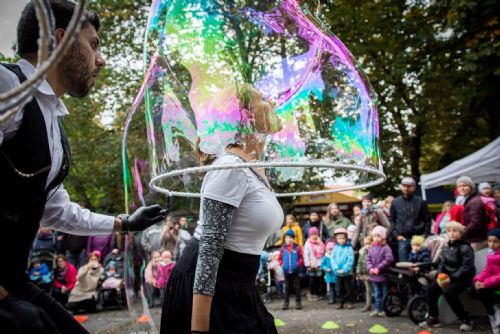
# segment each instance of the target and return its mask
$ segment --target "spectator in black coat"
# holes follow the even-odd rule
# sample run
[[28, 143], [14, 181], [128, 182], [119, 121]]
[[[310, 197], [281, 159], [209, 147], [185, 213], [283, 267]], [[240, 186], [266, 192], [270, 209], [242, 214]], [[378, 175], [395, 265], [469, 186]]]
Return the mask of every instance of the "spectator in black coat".
[[428, 210], [426, 202], [421, 198], [414, 195], [416, 188], [416, 183], [414, 179], [410, 177], [405, 177], [402, 181], [400, 187], [402, 195], [395, 198], [391, 206], [389, 219], [391, 224], [391, 233], [393, 238], [397, 240], [398, 246], [398, 261], [408, 261], [408, 255], [411, 249], [411, 238], [415, 235], [421, 235], [426, 237], [430, 234], [431, 222], [431, 217]]

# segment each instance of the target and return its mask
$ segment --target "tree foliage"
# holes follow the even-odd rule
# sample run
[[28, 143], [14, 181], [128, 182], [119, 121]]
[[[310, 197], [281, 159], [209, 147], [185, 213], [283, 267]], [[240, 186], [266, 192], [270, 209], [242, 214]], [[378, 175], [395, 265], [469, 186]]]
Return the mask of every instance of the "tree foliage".
[[[391, 194], [403, 175], [410, 174], [417, 178], [423, 173], [432, 172], [479, 148], [500, 135], [500, 102], [498, 98], [500, 70], [500, 34], [499, 3], [494, 0], [415, 1], [397, 0], [363, 1], [358, 0], [321, 0], [321, 18], [361, 62], [378, 95], [383, 165], [389, 181], [373, 190], [378, 195]], [[103, 20], [100, 35], [102, 39], [102, 51], [108, 61], [91, 95], [84, 99], [64, 98], [70, 113], [64, 122], [73, 152], [73, 163], [71, 175], [65, 183], [72, 199], [98, 211], [115, 213], [123, 210], [123, 185], [121, 155], [121, 141], [126, 115], [142, 81], [142, 43], [150, 2], [143, 0], [95, 0], [90, 2], [90, 7], [98, 12]], [[129, 144], [133, 150], [146, 150], [143, 113], [139, 112], [129, 134]], [[185, 200], [182, 204], [192, 206], [194, 202]]]

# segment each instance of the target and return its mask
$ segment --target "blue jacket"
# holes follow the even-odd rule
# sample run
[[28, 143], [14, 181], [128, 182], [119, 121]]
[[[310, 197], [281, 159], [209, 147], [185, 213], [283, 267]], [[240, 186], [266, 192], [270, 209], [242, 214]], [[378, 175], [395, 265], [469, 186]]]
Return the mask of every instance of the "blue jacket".
[[[322, 269], [325, 273], [325, 282], [328, 283], [336, 283], [336, 275], [335, 275], [331, 265], [331, 258], [326, 255], [324, 255], [322, 259], [321, 266]], [[330, 272], [327, 272], [327, 269], [330, 269]]]
[[422, 248], [420, 252], [416, 253], [410, 252], [408, 257], [410, 262], [415, 263], [429, 263], [431, 262], [431, 258], [429, 249], [425, 248]]
[[288, 251], [286, 245], [282, 245], [281, 248], [281, 257], [283, 265], [284, 272], [287, 273], [293, 273], [298, 272], [299, 266], [299, 261], [300, 257], [299, 246], [295, 243], [292, 248], [292, 251]]
[[[331, 264], [332, 270], [335, 275], [347, 276], [352, 275], [353, 268], [354, 262], [354, 252], [352, 246], [349, 244], [342, 245], [336, 244], [333, 250], [332, 255]], [[338, 270], [343, 270], [343, 274], [338, 274]]]

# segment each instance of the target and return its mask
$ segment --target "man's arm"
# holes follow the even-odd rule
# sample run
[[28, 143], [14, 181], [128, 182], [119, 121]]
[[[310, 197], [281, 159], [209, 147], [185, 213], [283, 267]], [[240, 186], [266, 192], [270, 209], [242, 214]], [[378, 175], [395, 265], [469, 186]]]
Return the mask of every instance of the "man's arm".
[[48, 227], [52, 229], [76, 235], [108, 235], [118, 228], [121, 232], [121, 221], [115, 217], [94, 213], [87, 209], [83, 209], [77, 204], [71, 202], [68, 194], [62, 184], [55, 192], [47, 201], [40, 225], [44, 227]]

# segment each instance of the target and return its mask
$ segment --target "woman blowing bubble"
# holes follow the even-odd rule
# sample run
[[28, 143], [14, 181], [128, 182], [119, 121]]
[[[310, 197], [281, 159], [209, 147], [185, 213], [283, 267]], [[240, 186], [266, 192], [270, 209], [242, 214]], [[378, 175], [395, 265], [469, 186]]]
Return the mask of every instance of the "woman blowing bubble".
[[[267, 311], [259, 296], [254, 284], [259, 266], [259, 257], [267, 237], [280, 227], [283, 217], [283, 211], [271, 189], [263, 168], [233, 168], [208, 171], [205, 176], [201, 189], [201, 198], [200, 221], [193, 238], [186, 247], [173, 272], [167, 286], [162, 316], [161, 333], [277, 333], [272, 315]], [[223, 165], [233, 165], [259, 159], [263, 151], [266, 135], [280, 130], [280, 125], [273, 104], [264, 100], [261, 93], [249, 85], [245, 85], [232, 95], [237, 97], [241, 118], [234, 144], [227, 145], [223, 154], [217, 157], [203, 153], [198, 146], [199, 159], [202, 164]]]

